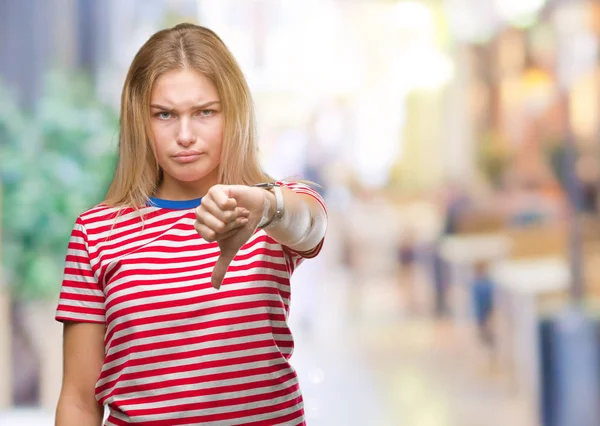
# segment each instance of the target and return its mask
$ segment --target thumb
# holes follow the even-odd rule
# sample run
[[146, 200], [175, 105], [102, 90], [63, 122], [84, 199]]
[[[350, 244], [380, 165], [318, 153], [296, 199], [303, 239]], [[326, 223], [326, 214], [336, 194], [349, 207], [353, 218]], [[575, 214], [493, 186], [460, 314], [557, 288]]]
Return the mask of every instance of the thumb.
[[223, 244], [219, 243], [219, 247], [221, 251], [213, 270], [211, 278], [211, 283], [214, 288], [218, 290], [221, 286], [229, 266], [235, 256], [236, 251], [230, 249], [227, 244]]

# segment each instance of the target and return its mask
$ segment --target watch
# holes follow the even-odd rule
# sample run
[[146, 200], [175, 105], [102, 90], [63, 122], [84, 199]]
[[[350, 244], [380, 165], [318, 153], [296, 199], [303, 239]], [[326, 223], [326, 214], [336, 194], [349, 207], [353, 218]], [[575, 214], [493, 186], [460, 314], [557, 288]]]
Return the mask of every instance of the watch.
[[265, 205], [265, 211], [262, 218], [260, 224], [259, 222], [258, 228], [265, 229], [272, 226], [281, 221], [283, 217], [284, 213], [284, 209], [283, 196], [281, 189], [281, 184], [274, 182], [266, 182], [253, 185], [253, 186], [267, 190], [268, 190], [274, 193], [276, 201], [276, 205], [275, 212], [271, 218], [268, 217], [268, 212], [270, 209], [270, 205]]

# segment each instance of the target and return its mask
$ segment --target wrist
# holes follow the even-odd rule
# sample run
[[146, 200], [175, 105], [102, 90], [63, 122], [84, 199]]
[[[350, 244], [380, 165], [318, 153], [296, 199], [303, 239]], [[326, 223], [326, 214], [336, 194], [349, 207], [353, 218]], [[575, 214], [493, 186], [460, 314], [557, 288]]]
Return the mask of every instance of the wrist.
[[269, 226], [273, 221], [274, 217], [276, 213], [276, 197], [270, 190], [264, 189], [262, 191], [264, 196], [263, 207], [263, 217], [259, 226], [259, 227], [263, 228]]
[[263, 190], [263, 203], [262, 216], [257, 228], [263, 229], [271, 227], [275, 225], [283, 219], [283, 197], [281, 189], [279, 185], [270, 183], [264, 183], [255, 185]]

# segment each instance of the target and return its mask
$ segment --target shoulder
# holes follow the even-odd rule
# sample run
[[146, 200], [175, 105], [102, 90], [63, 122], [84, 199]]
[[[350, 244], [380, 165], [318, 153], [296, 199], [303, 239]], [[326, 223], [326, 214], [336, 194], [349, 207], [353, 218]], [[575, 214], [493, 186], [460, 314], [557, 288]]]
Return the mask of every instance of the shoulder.
[[110, 221], [114, 222], [115, 219], [133, 210], [132, 208], [112, 207], [102, 203], [101, 203], [85, 211], [78, 216], [76, 220], [76, 224], [85, 228], [93, 227], [98, 224], [106, 221]]
[[146, 207], [140, 209], [136, 209], [129, 207], [114, 207], [101, 203], [85, 211], [78, 216], [76, 220], [75, 227], [80, 229], [88, 237], [90, 242], [95, 241], [106, 240], [113, 237], [118, 234], [133, 232], [143, 226], [144, 220], [148, 218], [148, 213], [157, 210], [156, 208]]

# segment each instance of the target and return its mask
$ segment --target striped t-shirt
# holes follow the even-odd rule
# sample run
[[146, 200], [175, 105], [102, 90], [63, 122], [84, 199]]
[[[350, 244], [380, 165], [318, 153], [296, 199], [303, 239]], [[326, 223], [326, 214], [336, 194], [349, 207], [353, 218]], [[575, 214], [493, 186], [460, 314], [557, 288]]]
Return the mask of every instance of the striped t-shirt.
[[[304, 425], [303, 402], [296, 373], [289, 363], [294, 345], [288, 322], [290, 299], [290, 277], [302, 259], [317, 256], [322, 243], [308, 253], [298, 253], [276, 242], [262, 230], [258, 230], [240, 250], [230, 266], [219, 291], [211, 286], [211, 274], [219, 253], [218, 244], [204, 241], [194, 229], [195, 211], [201, 200], [171, 201], [153, 199], [151, 204], [137, 212], [132, 209], [117, 210], [105, 205], [96, 206], [79, 216], [72, 231], [56, 319], [60, 321], [91, 322], [105, 324], [105, 359], [94, 391], [98, 402], [109, 407], [110, 412], [106, 425], [142, 424], [146, 426], [203, 425]], [[285, 183], [292, 191], [311, 195], [324, 204], [318, 193], [304, 184]]]

